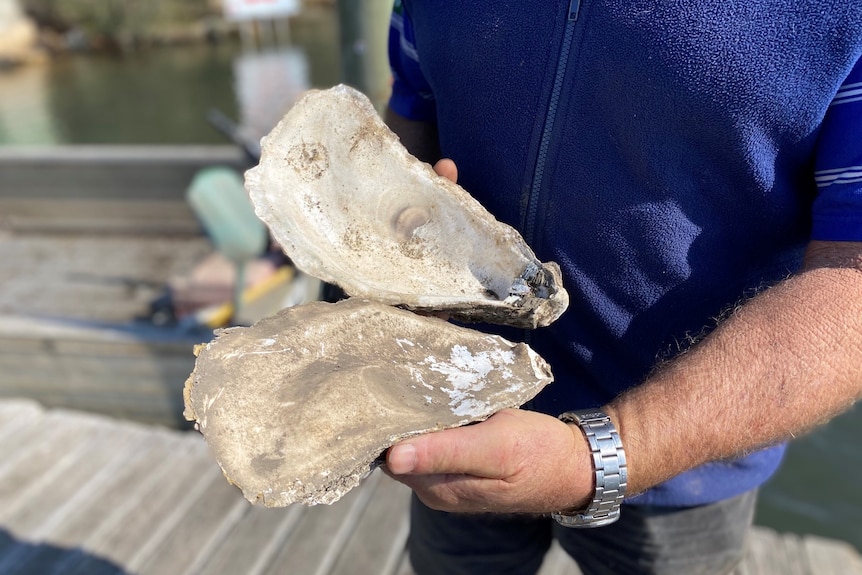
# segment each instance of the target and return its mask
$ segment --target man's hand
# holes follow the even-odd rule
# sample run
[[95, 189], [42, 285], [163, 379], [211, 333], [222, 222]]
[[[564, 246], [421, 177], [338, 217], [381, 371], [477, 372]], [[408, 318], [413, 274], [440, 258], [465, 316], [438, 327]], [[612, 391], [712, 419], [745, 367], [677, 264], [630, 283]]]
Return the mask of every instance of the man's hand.
[[448, 158], [443, 158], [435, 163], [433, 167], [434, 171], [440, 176], [444, 177], [455, 183], [457, 183], [458, 172], [457, 167], [454, 161]]
[[585, 507], [595, 487], [588, 446], [580, 430], [548, 415], [509, 408], [498, 413], [487, 420], [474, 425], [451, 429], [406, 440], [389, 449], [385, 471], [394, 478], [410, 487], [427, 506], [440, 510], [459, 512], [544, 513], [565, 509]]
[[[505, 410], [480, 423], [409, 439], [391, 448], [387, 454], [386, 473], [412, 488], [425, 504], [436, 509], [461, 512], [525, 512], [540, 513], [585, 506], [594, 488], [590, 457], [586, 441], [579, 429], [571, 427], [552, 417], [534, 412], [515, 410]], [[442, 159], [433, 166], [436, 173], [456, 183], [457, 167], [451, 159]]]

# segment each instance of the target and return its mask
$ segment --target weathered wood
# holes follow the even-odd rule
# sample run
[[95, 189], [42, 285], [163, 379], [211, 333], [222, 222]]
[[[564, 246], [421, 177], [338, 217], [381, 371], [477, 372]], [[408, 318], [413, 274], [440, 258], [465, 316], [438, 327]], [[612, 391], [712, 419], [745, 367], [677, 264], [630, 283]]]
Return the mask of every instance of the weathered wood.
[[195, 173], [206, 166], [225, 165], [241, 171], [245, 166], [241, 152], [233, 146], [95, 146], [78, 145], [42, 147], [0, 147], [0, 212], [3, 216], [2, 227], [14, 231], [41, 232], [112, 232], [154, 234], [187, 234], [200, 232], [200, 227], [185, 200], [184, 193]]
[[[185, 500], [192, 502], [186, 505], [180, 518], [171, 528], [169, 537], [165, 537], [159, 546], [150, 550], [142, 549], [139, 557], [127, 564], [131, 571], [144, 575], [161, 575], [167, 573], [179, 574], [193, 572], [192, 568], [198, 563], [198, 558], [204, 558], [214, 553], [219, 543], [234, 529], [235, 525], [250, 509], [250, 503], [243, 499], [240, 492], [220, 476], [203, 490], [196, 492], [189, 491], [184, 494]], [[195, 549], [195, 553], [188, 552]]]
[[[160, 437], [151, 430], [147, 430], [145, 444], [142, 448], [119, 454], [115, 460], [119, 469], [100, 474], [100, 481], [94, 481], [81, 490], [86, 494], [73, 500], [39, 535], [35, 541], [41, 546], [30, 545], [28, 554], [20, 558], [19, 568], [25, 573], [40, 574], [61, 571], [60, 566], [71, 564], [69, 550], [73, 549], [106, 525], [119, 528], [120, 511], [129, 505], [129, 487], [147, 482], [146, 478], [167, 480], [176, 463], [170, 457], [166, 457], [165, 451], [155, 446], [154, 438], [168, 450], [179, 448], [181, 442], [175, 437]], [[134, 505], [144, 505], [144, 502], [131, 500]], [[78, 551], [73, 557], [80, 560], [81, 556]]]
[[180, 239], [99, 236], [91, 234], [77, 237], [0, 235], [0, 248], [4, 255], [4, 264], [0, 270], [0, 397], [32, 397], [47, 405], [103, 412], [171, 426], [183, 426], [181, 398], [182, 385], [195, 364], [191, 348], [210, 336], [132, 323], [133, 318], [148, 314], [150, 302], [159, 295], [169, 277], [191, 268], [195, 262], [213, 250], [204, 237]]
[[554, 541], [537, 575], [581, 575], [581, 571], [571, 557], [570, 558], [556, 540]]
[[20, 232], [35, 233], [90, 233], [94, 231], [113, 234], [166, 234], [186, 236], [200, 234], [202, 230], [194, 215], [186, 204], [178, 199], [174, 200], [163, 199], [147, 201], [126, 200], [107, 203], [103, 199], [52, 198], [48, 207], [45, 200], [0, 197], [0, 213], [6, 214], [2, 227]]
[[247, 575], [259, 575], [270, 564], [285, 542], [294, 532], [307, 508], [299, 505], [295, 505], [284, 509], [275, 509], [256, 507], [249, 510], [232, 532], [227, 535], [210, 557], [198, 554], [199, 572], [209, 575], [233, 575], [239, 573]]
[[121, 344], [114, 345], [116, 357], [109, 357], [105, 350], [103, 356], [71, 355], [59, 354], [48, 351], [41, 353], [16, 353], [3, 347], [4, 339], [0, 336], [0, 398], [20, 396], [35, 399], [49, 407], [60, 407], [99, 412], [174, 427], [188, 427], [182, 416], [182, 389], [185, 380], [194, 367], [193, 342], [186, 340], [179, 344], [173, 354], [153, 352], [151, 356], [138, 357], [125, 355], [125, 346]]
[[355, 527], [355, 532], [345, 544], [337, 561], [329, 572], [333, 575], [352, 575], [358, 572], [390, 575], [395, 571], [405, 546], [409, 530], [408, 517], [403, 511], [409, 506], [410, 489], [382, 475], [373, 495], [373, 500], [359, 519]]
[[173, 470], [165, 477], [143, 493], [130, 492], [129, 496], [133, 497], [136, 505], [126, 510], [120, 524], [113, 530], [96, 533], [92, 539], [85, 540], [84, 545], [87, 555], [71, 573], [86, 574], [90, 572], [98, 558], [105, 558], [130, 570], [139, 568], [164, 541], [170, 537], [175, 526], [181, 521], [194, 499], [186, 495], [204, 490], [216, 481], [224, 481], [220, 473], [209, 464], [205, 455], [199, 453], [189, 460], [186, 465], [175, 465]]
[[[14, 513], [4, 518], [5, 522], [15, 525], [15, 535], [32, 543], [41, 543], [50, 532], [77, 512], [82, 503], [94, 496], [111, 475], [118, 473], [130, 458], [117, 453], [117, 447], [127, 451], [141, 448], [146, 441], [146, 433], [141, 430], [119, 430], [113, 437], [98, 437], [89, 443], [88, 449], [62, 476], [62, 480], [52, 482], [49, 488], [32, 493]], [[38, 547], [31, 545], [0, 557], [0, 573], [9, 573], [14, 565], [24, 563], [37, 554]]]
[[7, 440], [18, 433], [35, 425], [38, 420], [42, 418], [43, 411], [38, 405], [31, 401], [14, 399], [0, 401], [0, 447], [2, 447], [2, 442]]
[[305, 513], [296, 531], [264, 573], [268, 575], [277, 575], [283, 573], [306, 573], [310, 575], [326, 575], [337, 560], [343, 545], [349, 538], [359, 518], [368, 505], [377, 483], [380, 479], [379, 474], [374, 474], [365, 481], [364, 488], [353, 490], [338, 502], [330, 506], [316, 506]]
[[66, 470], [85, 454], [87, 443], [93, 439], [102, 431], [96, 421], [90, 418], [57, 413], [44, 418], [37, 433], [30, 435], [31, 442], [27, 445], [20, 444], [17, 448], [9, 449], [9, 454], [0, 465], [0, 521], [7, 521], [22, 507], [26, 505], [29, 497], [38, 497], [42, 489], [49, 489], [54, 481], [58, 481]]
[[816, 536], [810, 535], [803, 538], [802, 547], [812, 574], [831, 573], [837, 573], [858, 574], [862, 573], [862, 558], [854, 547], [846, 542], [827, 539]]
[[[18, 334], [24, 336], [32, 334], [50, 335], [51, 329], [65, 333], [93, 326], [99, 322], [127, 322], [148, 312], [149, 301], [160, 295], [169, 278], [190, 271], [196, 263], [212, 252], [212, 247], [206, 238], [200, 235], [184, 237], [145, 237], [129, 233], [109, 237], [93, 232], [73, 236], [55, 235], [0, 234], [0, 244], [4, 257], [4, 264], [0, 271], [0, 314], [43, 319], [43, 324]], [[4, 317], [3, 334], [12, 334], [12, 317]], [[46, 322], [47, 318], [56, 318], [53, 323]], [[61, 325], [60, 319], [65, 319], [65, 325]], [[21, 327], [20, 320], [14, 327]]]
[[170, 523], [160, 523], [160, 516], [170, 517], [169, 504], [165, 504], [158, 493], [154, 493], [157, 499], [157, 505], [154, 510], [146, 507], [146, 500], [138, 502], [141, 507], [125, 517], [132, 525], [127, 525], [125, 521], [112, 533], [100, 533], [100, 540], [90, 543], [79, 549], [77, 554], [60, 564], [55, 573], [74, 573], [82, 575], [90, 573], [97, 569], [102, 562], [107, 561], [114, 565], [119, 565], [127, 572], [131, 572], [127, 565], [140, 563], [142, 555], [136, 552], [141, 549], [148, 557], [154, 546], [161, 542], [162, 538], [169, 535]]
[[745, 561], [733, 571], [733, 575], [768, 575], [774, 573], [779, 573], [791, 575], [808, 575], [807, 564], [799, 561], [799, 557], [795, 554], [789, 555], [787, 551], [788, 543], [792, 547], [798, 543], [792, 535], [786, 536], [773, 531], [755, 528], [749, 537], [747, 555]]
[[[31, 401], [0, 400], [0, 551], [0, 573], [42, 575], [129, 573], [205, 575], [299, 573], [311, 575], [414, 575], [405, 548], [409, 491], [377, 471], [335, 505], [278, 509], [253, 508], [224, 479], [201, 437], [197, 433], [173, 431], [69, 411], [45, 411]], [[862, 575], [861, 555], [849, 544], [817, 537], [778, 533], [756, 526], [751, 534], [748, 556], [733, 575]], [[577, 575], [581, 571], [557, 544], [553, 544], [539, 575]]]

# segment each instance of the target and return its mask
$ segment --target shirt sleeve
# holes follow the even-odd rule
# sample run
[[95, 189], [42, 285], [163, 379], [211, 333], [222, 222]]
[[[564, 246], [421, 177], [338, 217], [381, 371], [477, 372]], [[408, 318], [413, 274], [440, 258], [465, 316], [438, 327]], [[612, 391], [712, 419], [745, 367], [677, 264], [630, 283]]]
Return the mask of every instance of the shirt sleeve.
[[814, 176], [817, 188], [817, 196], [813, 205], [813, 220], [812, 239], [828, 241], [862, 241], [862, 59], [860, 59], [837, 92], [824, 118], [816, 152]]
[[390, 23], [388, 50], [390, 65], [393, 76], [393, 85], [389, 105], [392, 110], [408, 119], [431, 122], [436, 122], [436, 105], [432, 91], [420, 68], [418, 52], [416, 48], [413, 25], [400, 0], [395, 0]]

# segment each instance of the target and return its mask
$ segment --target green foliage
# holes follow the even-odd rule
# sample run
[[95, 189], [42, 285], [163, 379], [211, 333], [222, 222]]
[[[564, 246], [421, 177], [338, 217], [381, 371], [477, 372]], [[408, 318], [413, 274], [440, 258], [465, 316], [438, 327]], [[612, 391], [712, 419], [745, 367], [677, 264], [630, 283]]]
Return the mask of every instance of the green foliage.
[[205, 18], [220, 13], [221, 3], [216, 0], [22, 0], [22, 5], [31, 13], [36, 15], [40, 21], [49, 22], [56, 26], [80, 28], [87, 36], [100, 36], [116, 38], [124, 36], [144, 36], [183, 28], [201, 21]]

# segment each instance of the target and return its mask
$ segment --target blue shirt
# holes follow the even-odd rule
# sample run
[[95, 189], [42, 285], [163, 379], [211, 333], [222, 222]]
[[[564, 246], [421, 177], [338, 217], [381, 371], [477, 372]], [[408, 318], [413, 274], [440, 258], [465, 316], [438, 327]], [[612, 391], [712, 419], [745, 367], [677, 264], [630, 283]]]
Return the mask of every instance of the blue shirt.
[[[798, 270], [808, 240], [862, 240], [862, 1], [836, 0], [826, 9], [819, 0], [704, 0], [691, 4], [651, 0], [562, 0], [543, 2], [406, 0], [393, 11], [389, 53], [395, 79], [390, 107], [405, 117], [437, 123], [443, 155], [456, 160], [460, 183], [497, 217], [520, 230], [540, 259], [560, 262], [571, 301], [569, 310], [552, 326], [527, 334], [503, 331], [511, 339], [525, 338], [551, 364], [556, 380], [529, 407], [551, 414], [604, 404], [623, 391], [642, 382], [660, 361], [674, 357], [715, 326], [717, 318], [742, 300]], [[632, 502], [666, 505], [699, 505], [732, 496], [762, 484], [778, 467], [783, 447], [773, 447], [736, 461], [707, 464], [651, 489]]]

